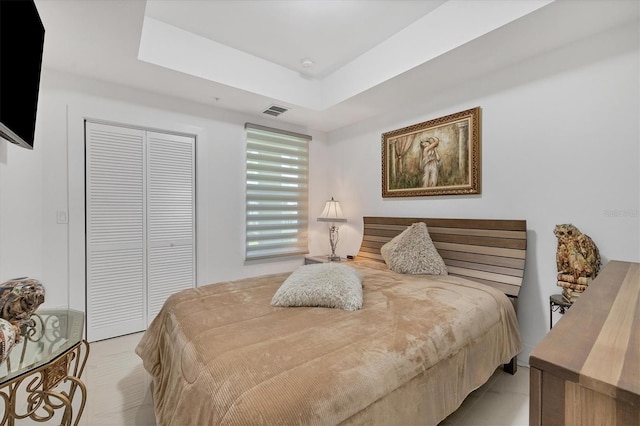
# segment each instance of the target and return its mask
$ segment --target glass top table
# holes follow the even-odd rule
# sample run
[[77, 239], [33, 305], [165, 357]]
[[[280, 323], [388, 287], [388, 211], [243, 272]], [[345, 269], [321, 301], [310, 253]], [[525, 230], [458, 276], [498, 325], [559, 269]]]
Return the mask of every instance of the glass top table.
[[[0, 424], [13, 425], [16, 419], [28, 418], [40, 422], [54, 418], [58, 409], [63, 410], [60, 424], [67, 425], [78, 423], [86, 402], [86, 388], [80, 379], [88, 358], [89, 344], [83, 339], [84, 313], [79, 311], [65, 309], [61, 310], [41, 310], [32, 315], [29, 323], [21, 327], [21, 341], [12, 348], [8, 358], [0, 364], [0, 403], [4, 401], [4, 414]], [[27, 408], [19, 413], [15, 410], [22, 405], [17, 400], [19, 395], [27, 395]], [[74, 397], [78, 391], [80, 399], [74, 403]]]

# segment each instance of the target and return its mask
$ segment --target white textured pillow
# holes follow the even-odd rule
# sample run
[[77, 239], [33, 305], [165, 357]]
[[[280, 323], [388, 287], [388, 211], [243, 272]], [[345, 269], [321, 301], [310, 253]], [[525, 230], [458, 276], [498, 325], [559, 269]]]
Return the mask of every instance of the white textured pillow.
[[326, 263], [301, 266], [288, 277], [272, 297], [271, 305], [279, 307], [306, 306], [336, 308], [351, 311], [359, 310], [362, 306], [363, 299], [362, 290], [362, 276], [358, 271], [350, 267], [336, 263]]
[[428, 232], [425, 222], [414, 223], [400, 234], [381, 247], [381, 253], [389, 268], [395, 272], [408, 274], [448, 275], [446, 266], [442, 258], [437, 251]]

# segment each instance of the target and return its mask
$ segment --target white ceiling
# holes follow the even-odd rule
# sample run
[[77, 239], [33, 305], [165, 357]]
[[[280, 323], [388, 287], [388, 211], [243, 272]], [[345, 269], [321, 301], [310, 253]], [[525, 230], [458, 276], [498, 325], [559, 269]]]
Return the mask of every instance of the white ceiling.
[[[35, 0], [46, 30], [44, 61], [46, 67], [267, 118], [261, 112], [272, 104], [288, 107], [289, 111], [272, 120], [274, 127], [280, 121], [323, 131], [330, 131], [378, 115], [421, 96], [425, 97], [459, 83], [566, 44], [577, 39], [638, 18], [638, 1], [634, 0], [410, 0], [293, 0], [250, 1], [194, 0]], [[301, 61], [307, 57], [315, 63], [309, 68], [303, 68]]]
[[[446, 0], [416, 0], [374, 1], [338, 1], [316, 0], [290, 1], [277, 0], [265, 1], [180, 1], [152, 0], [147, 2], [145, 15], [287, 68], [317, 78], [325, 77], [403, 29], [442, 4]], [[308, 70], [302, 67], [301, 62], [304, 58], [311, 58], [315, 64]]]

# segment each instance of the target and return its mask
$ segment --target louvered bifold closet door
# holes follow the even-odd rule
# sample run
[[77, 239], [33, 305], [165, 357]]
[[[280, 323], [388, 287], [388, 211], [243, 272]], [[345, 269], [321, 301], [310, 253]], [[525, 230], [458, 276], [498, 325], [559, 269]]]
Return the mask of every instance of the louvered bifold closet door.
[[195, 287], [195, 237], [194, 214], [195, 202], [194, 165], [195, 141], [193, 137], [148, 132], [148, 283], [149, 323], [155, 317], [168, 296], [181, 290]]
[[144, 131], [86, 122], [86, 221], [87, 335], [89, 342], [135, 332], [146, 329], [146, 308], [143, 302], [146, 298], [145, 242], [145, 212]]

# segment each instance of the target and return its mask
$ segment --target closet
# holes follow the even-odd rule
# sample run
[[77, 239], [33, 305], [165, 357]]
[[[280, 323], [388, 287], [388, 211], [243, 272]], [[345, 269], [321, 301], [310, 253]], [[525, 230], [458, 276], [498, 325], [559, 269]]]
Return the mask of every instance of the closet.
[[86, 305], [87, 337], [90, 342], [145, 330], [168, 296], [178, 291], [195, 286], [195, 137], [87, 121], [85, 125], [86, 251]]

